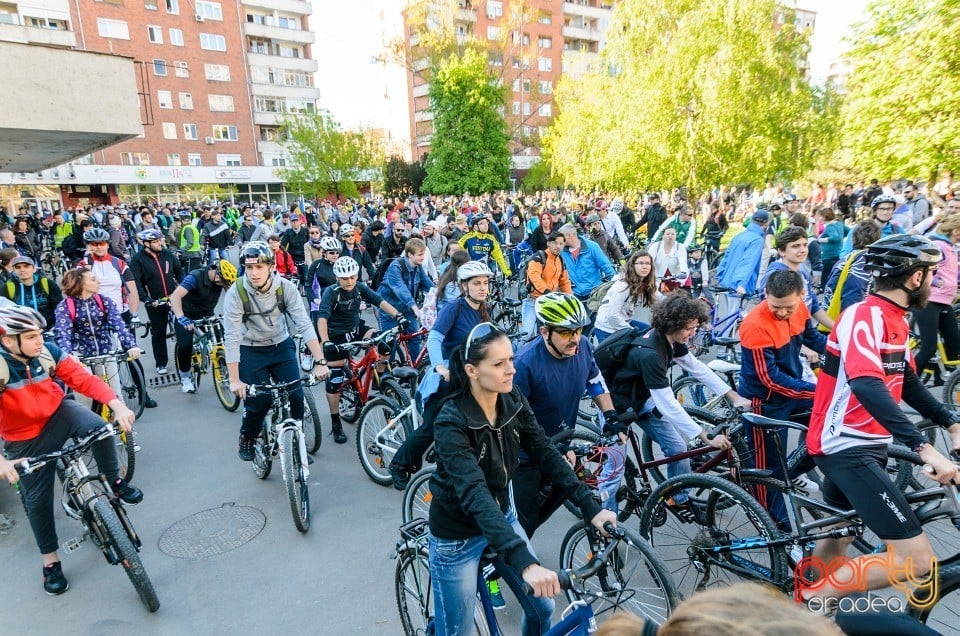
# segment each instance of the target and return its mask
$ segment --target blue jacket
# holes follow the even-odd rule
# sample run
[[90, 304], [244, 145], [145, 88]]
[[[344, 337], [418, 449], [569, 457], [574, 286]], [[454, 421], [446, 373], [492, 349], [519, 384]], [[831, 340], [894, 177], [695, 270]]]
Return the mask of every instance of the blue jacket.
[[[839, 255], [840, 260], [844, 258], [853, 251], [853, 231], [847, 233], [842, 245]], [[891, 222], [888, 222], [881, 227], [881, 237], [885, 237], [894, 234], [900, 234], [904, 233], [901, 227]]]
[[760, 263], [764, 247], [764, 230], [761, 225], [751, 223], [745, 230], [733, 238], [725, 252], [717, 272], [718, 284], [722, 287], [733, 289], [741, 287], [749, 294], [755, 293]]
[[567, 248], [562, 251], [561, 255], [571, 282], [574, 294], [579, 298], [584, 299], [597, 287], [601, 284], [604, 278], [609, 278], [616, 275], [616, 271], [607, 257], [597, 243], [580, 236], [581, 248], [576, 260]]
[[422, 266], [411, 267], [407, 258], [403, 256], [391, 263], [385, 272], [384, 277], [377, 291], [385, 301], [402, 313], [409, 313], [412, 307], [417, 304], [416, 299], [421, 291], [426, 294], [434, 285], [424, 271]]

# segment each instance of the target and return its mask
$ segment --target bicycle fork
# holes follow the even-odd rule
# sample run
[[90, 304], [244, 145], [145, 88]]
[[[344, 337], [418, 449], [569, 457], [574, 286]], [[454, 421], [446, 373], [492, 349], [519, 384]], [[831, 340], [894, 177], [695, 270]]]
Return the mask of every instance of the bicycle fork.
[[[304, 479], [309, 478], [309, 463], [305, 439], [302, 429], [302, 423], [291, 418], [283, 421], [279, 428], [277, 439], [280, 439], [285, 431], [292, 429], [296, 432], [297, 449], [294, 451], [299, 453], [301, 467]], [[283, 445], [279, 443], [279, 453], [282, 471], [285, 479], [287, 474], [287, 463], [293, 460], [283, 451]]]

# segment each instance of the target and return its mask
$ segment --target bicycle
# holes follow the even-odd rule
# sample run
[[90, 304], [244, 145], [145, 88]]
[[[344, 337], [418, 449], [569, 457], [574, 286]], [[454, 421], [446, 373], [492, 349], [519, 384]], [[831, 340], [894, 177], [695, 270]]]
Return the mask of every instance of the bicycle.
[[[273, 384], [253, 384], [247, 386], [247, 395], [253, 397], [262, 392], [272, 397], [269, 415], [264, 420], [262, 431], [254, 445], [253, 471], [259, 479], [266, 479], [270, 474], [274, 459], [280, 458], [282, 474], [295, 526], [302, 533], [307, 533], [310, 523], [309, 493], [307, 479], [309, 475], [309, 461], [305, 429], [317, 427], [316, 440], [319, 448], [318, 414], [307, 389], [315, 383], [311, 377]], [[313, 422], [305, 426], [304, 421], [295, 419], [291, 415], [289, 394], [293, 387], [302, 383], [304, 387], [305, 408], [304, 419], [310, 418]]]
[[419, 372], [412, 367], [398, 367], [392, 371], [390, 380], [409, 383], [410, 389], [409, 397], [402, 403], [398, 403], [391, 396], [383, 395], [368, 402], [361, 412], [356, 440], [357, 454], [365, 473], [376, 483], [383, 486], [391, 485], [393, 481], [389, 469], [389, 464], [409, 434], [419, 427], [421, 423], [419, 407], [415, 398], [418, 386]]
[[[739, 327], [742, 320], [749, 309], [746, 305], [757, 298], [757, 294], [737, 294], [735, 290], [716, 286], [708, 288], [716, 298], [716, 304], [712, 303], [705, 297], [701, 296], [699, 300], [709, 307], [710, 321], [709, 326], [699, 329], [691, 341], [691, 351], [698, 357], [709, 352], [712, 346], [717, 345], [729, 348], [734, 347], [739, 348]], [[734, 359], [728, 361], [739, 363], [739, 355]], [[721, 313], [729, 307], [728, 314]]]
[[412, 333], [399, 332], [395, 340], [392, 342], [388, 356], [388, 363], [391, 368], [403, 366], [415, 368], [422, 374], [429, 365], [429, 358], [426, 346], [422, 346], [416, 358], [410, 355], [409, 342], [417, 338], [425, 338], [429, 333], [429, 329], [425, 328], [419, 330]]
[[[81, 358], [81, 364], [87, 367], [109, 385], [111, 378], [109, 371], [110, 365], [116, 364], [117, 369], [116, 373], [120, 387], [119, 397], [138, 419], [144, 410], [145, 394], [143, 389], [144, 381], [139, 368], [123, 350], [97, 356], [88, 356]], [[136, 453], [140, 449], [134, 438], [134, 434], [121, 431], [117, 437], [117, 455], [121, 477], [128, 482], [132, 480], [136, 465]], [[113, 421], [113, 414], [108, 405], [94, 401], [91, 405], [91, 409], [107, 422]], [[90, 465], [97, 466], [91, 454], [88, 458]]]
[[96, 442], [112, 437], [115, 433], [112, 424], [106, 424], [63, 449], [24, 460], [17, 465], [21, 475], [29, 475], [51, 462], [56, 462], [62, 485], [61, 505], [67, 516], [81, 523], [85, 533], [79, 538], [65, 542], [62, 549], [68, 554], [76, 551], [87, 538], [91, 539], [111, 565], [122, 565], [142, 602], [151, 613], [156, 612], [160, 605], [158, 597], [138, 555], [142, 547], [142, 543], [127, 515], [122, 501], [114, 495], [104, 476], [91, 474], [83, 458]]
[[[572, 552], [568, 564], [557, 572], [560, 584], [570, 602], [559, 622], [546, 632], [546, 636], [587, 635], [596, 631], [596, 616], [605, 612], [628, 608], [650, 619], [661, 621], [668, 617], [679, 602], [679, 597], [657, 554], [639, 536], [627, 529], [607, 524], [605, 529], [611, 536], [603, 539], [592, 529], [583, 532], [596, 537], [594, 544], [596, 551], [589, 554], [584, 565], [575, 568]], [[435, 634], [435, 627], [425, 519], [416, 519], [400, 527], [401, 537], [396, 546], [397, 567], [395, 577], [395, 590], [404, 633], [408, 635]], [[483, 574], [485, 564], [492, 562], [497, 571], [504, 572], [509, 565], [487, 548], [477, 574], [479, 603], [475, 606], [474, 624], [479, 633], [494, 636], [503, 634], [495, 615]], [[638, 604], [633, 600], [654, 596], [660, 602]], [[579, 522], [568, 533], [568, 537], [584, 527]], [[594, 611], [594, 604], [606, 606], [598, 612]], [[533, 591], [525, 583], [523, 593]]]
[[[199, 388], [201, 377], [212, 371], [215, 392], [223, 408], [229, 412], [235, 412], [239, 406], [241, 401], [239, 397], [230, 390], [225, 353], [223, 324], [220, 316], [213, 316], [193, 321], [193, 348], [191, 358], [191, 365], [188, 372], [195, 388]], [[178, 349], [176, 345], [174, 358], [176, 361]]]
[[[391, 397], [399, 404], [406, 405], [409, 401], [406, 392], [395, 379], [387, 375], [381, 376], [378, 367], [386, 361], [382, 358], [390, 353], [389, 342], [397, 337], [401, 328], [395, 327], [386, 330], [371, 338], [337, 345], [338, 350], [348, 353], [348, 357], [344, 361], [346, 378], [339, 388], [340, 398], [338, 411], [343, 421], [353, 424], [359, 420], [363, 409], [369, 401], [371, 388], [375, 386], [381, 395]], [[352, 359], [363, 350], [365, 354], [358, 360]]]

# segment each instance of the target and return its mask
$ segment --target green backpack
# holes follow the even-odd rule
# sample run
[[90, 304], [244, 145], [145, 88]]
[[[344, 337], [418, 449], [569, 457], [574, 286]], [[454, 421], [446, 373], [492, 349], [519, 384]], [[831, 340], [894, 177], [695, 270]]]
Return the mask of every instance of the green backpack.
[[249, 316], [260, 316], [267, 315], [272, 312], [274, 308], [279, 307], [282, 314], [286, 314], [286, 305], [284, 299], [282, 282], [278, 284], [276, 289], [277, 303], [274, 307], [266, 311], [254, 312], [251, 305], [250, 299], [242, 279], [238, 279], [236, 283], [237, 285], [237, 291], [243, 306], [244, 315], [242, 320], [245, 322]]

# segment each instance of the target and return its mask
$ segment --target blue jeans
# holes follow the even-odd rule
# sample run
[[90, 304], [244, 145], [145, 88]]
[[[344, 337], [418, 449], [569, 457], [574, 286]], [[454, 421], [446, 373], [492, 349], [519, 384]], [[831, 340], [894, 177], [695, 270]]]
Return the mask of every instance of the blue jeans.
[[222, 259], [229, 259], [229, 250], [227, 249], [209, 248], [209, 261], [211, 264], [217, 262]]
[[528, 297], [522, 300], [521, 311], [524, 335], [525, 340], [532, 338], [537, 331], [537, 323], [535, 309], [535, 299]]
[[[688, 451], [687, 444], [675, 426], [665, 420], [659, 419], [651, 414], [637, 421], [637, 425], [659, 445], [664, 457], [669, 457]], [[666, 464], [668, 478], [691, 472], [691, 465], [689, 459], [684, 459]], [[675, 503], [683, 503], [687, 498], [687, 492], [678, 492], [674, 499]]]
[[[412, 310], [408, 309], [401, 314], [409, 321], [408, 327], [403, 330], [403, 334], [409, 334], [420, 330], [420, 325], [417, 317]], [[381, 331], [393, 328], [398, 324], [396, 320], [381, 310], [377, 310], [378, 319]], [[422, 347], [421, 341], [422, 337], [418, 337], [407, 341], [410, 357], [415, 361]]]
[[[288, 339], [276, 345], [260, 346], [240, 346], [239, 379], [247, 384], [292, 382], [301, 376], [296, 347], [293, 338]], [[250, 439], [254, 439], [260, 435], [264, 419], [271, 408], [271, 398], [269, 394], [264, 393], [245, 399], [242, 417], [241, 434]], [[304, 402], [302, 384], [297, 384], [289, 393], [291, 415], [295, 419], [302, 419], [304, 415]]]
[[[467, 636], [474, 633], [473, 622], [477, 599], [478, 569], [487, 541], [482, 535], [465, 539], [444, 539], [430, 535], [429, 540], [430, 568], [432, 592], [434, 596], [435, 632], [437, 636]], [[497, 567], [504, 581], [513, 591], [523, 609], [522, 632], [523, 636], [539, 636], [549, 630], [555, 605], [553, 599], [529, 596], [522, 591], [522, 579], [519, 573], [509, 567]], [[518, 535], [525, 539], [531, 554], [533, 550], [520, 525], [512, 505], [506, 516]]]

